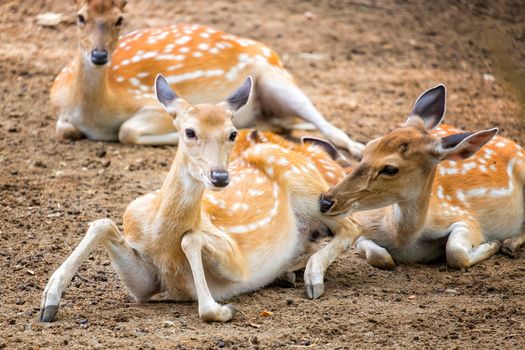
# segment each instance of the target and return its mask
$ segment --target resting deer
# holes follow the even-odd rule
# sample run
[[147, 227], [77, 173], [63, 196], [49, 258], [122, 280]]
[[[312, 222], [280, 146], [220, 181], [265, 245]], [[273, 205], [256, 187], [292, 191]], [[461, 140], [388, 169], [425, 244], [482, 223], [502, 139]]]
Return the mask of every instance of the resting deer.
[[190, 25], [181, 24], [160, 28], [138, 30], [118, 38], [123, 21], [123, 12], [126, 0], [78, 0], [79, 10], [77, 15], [79, 44], [75, 58], [56, 78], [51, 91], [51, 103], [58, 108], [57, 131], [60, 137], [72, 139], [83, 137], [98, 140], [150, 145], [177, 144], [179, 137], [168, 114], [159, 107], [152, 90], [154, 77], [159, 72], [165, 75], [169, 84], [190, 103], [220, 102], [250, 74], [255, 80], [253, 96], [235, 120], [235, 125], [240, 128], [250, 127], [257, 122], [264, 124], [277, 124], [285, 128], [293, 128], [293, 117], [299, 117], [317, 127], [335, 145], [346, 149], [352, 154], [359, 157], [364, 146], [360, 143], [352, 141], [345, 133], [328, 122], [295, 84], [276, 53], [263, 44], [196, 24]]
[[[130, 292], [139, 301], [144, 302], [161, 293], [166, 299], [181, 300], [197, 299], [200, 317], [207, 321], [226, 321], [232, 318], [234, 309], [231, 305], [219, 305], [215, 300], [224, 300], [241, 293], [255, 290], [264, 286], [283, 273], [293, 270], [305, 253], [312, 230], [320, 226], [329, 228], [335, 234], [335, 238], [309, 258], [305, 271], [305, 285], [309, 298], [318, 298], [324, 292], [323, 277], [326, 269], [335, 258], [352, 244], [357, 233], [349, 218], [329, 218], [320, 213], [318, 203], [320, 194], [329, 188], [318, 168], [301, 153], [270, 143], [257, 143], [245, 149], [228, 167], [230, 155], [237, 134], [231, 118], [247, 101], [253, 84], [250, 78], [224, 102], [217, 104], [191, 104], [176, 95], [161, 75], [156, 82], [156, 96], [168, 113], [174, 118], [174, 125], [182, 134], [174, 162], [160, 190], [134, 200], [125, 211], [122, 235], [112, 220], [104, 219], [92, 222], [86, 235], [75, 250], [52, 275], [43, 293], [41, 312], [41, 321], [51, 321], [55, 318], [62, 294], [81, 264], [99, 243], [105, 248], [115, 269]], [[328, 155], [313, 144], [301, 149], [313, 155], [322, 164], [339, 167]]]
[[383, 268], [392, 268], [395, 262], [428, 262], [446, 254], [448, 265], [458, 268], [467, 268], [494, 255], [499, 249], [502, 240], [504, 252], [514, 255], [525, 240], [523, 229], [524, 211], [523, 186], [525, 182], [524, 153], [521, 147], [508, 139], [496, 136], [497, 128], [472, 133], [459, 130], [450, 126], [440, 125], [445, 111], [445, 87], [440, 85], [423, 93], [417, 101], [405, 125], [390, 132], [385, 136], [369, 142], [365, 149], [362, 161], [342, 182], [329, 190], [321, 198], [321, 211], [332, 218], [351, 214], [361, 226], [362, 235], [355, 244], [356, 250], [365, 256], [370, 265]]

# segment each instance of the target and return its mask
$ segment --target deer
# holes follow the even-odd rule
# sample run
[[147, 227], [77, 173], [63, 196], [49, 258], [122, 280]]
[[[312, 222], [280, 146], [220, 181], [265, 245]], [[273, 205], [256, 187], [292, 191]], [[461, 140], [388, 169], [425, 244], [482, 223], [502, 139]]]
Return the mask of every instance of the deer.
[[[335, 145], [347, 150], [356, 157], [360, 157], [364, 146], [348, 137], [342, 130], [329, 123], [315, 107], [307, 96], [300, 90], [276, 53], [262, 43], [196, 24], [179, 24], [163, 27], [137, 30], [119, 37], [124, 19], [125, 0], [77, 0], [78, 49], [74, 58], [57, 76], [51, 88], [51, 103], [58, 111], [56, 130], [59, 139], [77, 139], [85, 137], [92, 140], [113, 141], [130, 144], [151, 145], [176, 145], [180, 137], [174, 128], [170, 117], [158, 104], [152, 90], [153, 81], [157, 73], [162, 73], [173, 88], [190, 103], [219, 103], [249, 75], [254, 78], [254, 92], [251, 99], [235, 119], [236, 128], [246, 128], [259, 125], [288, 130], [315, 126]], [[296, 123], [297, 117], [306, 122]]]
[[[330, 264], [353, 244], [359, 233], [351, 219], [344, 217], [330, 218], [321, 214], [318, 204], [319, 196], [330, 187], [324, 179], [331, 177], [321, 174], [339, 166], [320, 146], [311, 143], [299, 149], [303, 152], [260, 139], [260, 135], [244, 130], [244, 150], [232, 160], [231, 153], [238, 134], [233, 122], [237, 113], [249, 100], [254, 83], [250, 77], [223, 102], [192, 104], [177, 95], [163, 76], [159, 75], [155, 82], [155, 94], [160, 104], [173, 119], [174, 126], [182, 135], [171, 168], [160, 189], [136, 199], [129, 204], [123, 216], [123, 233], [111, 219], [100, 219], [91, 223], [85, 236], [69, 256], [51, 276], [42, 295], [40, 321], [47, 322], [55, 320], [63, 293], [81, 264], [99, 244], [107, 251], [113, 267], [133, 297], [139, 302], [154, 300], [198, 301], [199, 316], [205, 321], [227, 322], [234, 316], [235, 308], [230, 304], [222, 305], [217, 302], [239, 294], [259, 289], [298, 266], [306, 267], [304, 273], [306, 293], [310, 299], [318, 298], [324, 291], [324, 274]], [[308, 251], [310, 233], [318, 227], [325, 227], [334, 233], [334, 239], [314, 252]], [[319, 168], [304, 155], [308, 153], [325, 167]]]
[[405, 123], [384, 136], [371, 141], [366, 145], [362, 160], [344, 180], [323, 194], [320, 199], [320, 209], [326, 216], [339, 217], [351, 214], [359, 227], [361, 234], [353, 247], [370, 265], [380, 268], [393, 268], [396, 263], [425, 263], [444, 257], [450, 267], [464, 270], [491, 257], [499, 251], [515, 257], [525, 240], [523, 225], [524, 217], [523, 186], [525, 182], [524, 151], [518, 144], [506, 138], [497, 136], [498, 128], [472, 132], [465, 132], [452, 126], [441, 124], [446, 110], [446, 89], [444, 85], [439, 85], [424, 92], [416, 101], [411, 113]]

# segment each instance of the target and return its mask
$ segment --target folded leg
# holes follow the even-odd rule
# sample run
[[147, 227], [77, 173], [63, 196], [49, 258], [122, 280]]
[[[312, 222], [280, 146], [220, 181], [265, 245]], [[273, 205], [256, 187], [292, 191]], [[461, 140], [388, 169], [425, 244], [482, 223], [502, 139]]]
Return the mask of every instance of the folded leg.
[[501, 251], [506, 255], [507, 255], [513, 258], [518, 258], [519, 256], [519, 252], [521, 247], [525, 242], [525, 233], [521, 233], [523, 234], [504, 240], [502, 243]]
[[355, 244], [355, 248], [358, 254], [365, 256], [368, 264], [377, 268], [384, 269], [391, 269], [395, 267], [395, 264], [393, 259], [389, 252], [384, 248], [380, 246], [372, 240], [362, 236], [357, 240]]
[[485, 242], [482, 234], [477, 223], [470, 221], [460, 221], [451, 225], [451, 232], [448, 239], [446, 247], [446, 255], [448, 264], [452, 267], [459, 268], [467, 268], [473, 265], [489, 258], [496, 254], [500, 248], [500, 241]]
[[172, 118], [166, 113], [160, 109], [149, 107], [144, 107], [131, 118], [122, 124], [119, 131], [119, 141], [122, 143], [146, 145], [176, 145], [178, 142], [178, 134], [173, 124]]

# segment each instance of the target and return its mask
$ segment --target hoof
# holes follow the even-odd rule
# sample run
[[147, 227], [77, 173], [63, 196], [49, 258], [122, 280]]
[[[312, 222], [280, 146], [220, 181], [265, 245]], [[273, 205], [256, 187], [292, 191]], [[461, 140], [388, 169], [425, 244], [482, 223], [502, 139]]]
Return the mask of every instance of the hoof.
[[508, 239], [504, 241], [503, 241], [500, 249], [501, 253], [509, 257], [516, 259], [518, 259], [520, 254], [519, 249], [519, 245], [515, 244], [513, 240], [512, 239]]
[[324, 292], [324, 284], [320, 283], [318, 284], [305, 284], [305, 289], [307, 297], [307, 298], [312, 299], [318, 299]]
[[236, 316], [237, 311], [234, 305], [232, 304], [227, 304], [223, 306], [227, 308], [230, 310], [231, 314], [230, 320], [231, 319]]
[[59, 305], [50, 305], [46, 306], [42, 311], [41, 309], [40, 318], [40, 322], [53, 322], [55, 319], [58, 312]]
[[295, 288], [296, 284], [296, 274], [293, 272], [287, 272], [289, 273], [285, 273], [274, 281], [272, 285], [283, 288]]

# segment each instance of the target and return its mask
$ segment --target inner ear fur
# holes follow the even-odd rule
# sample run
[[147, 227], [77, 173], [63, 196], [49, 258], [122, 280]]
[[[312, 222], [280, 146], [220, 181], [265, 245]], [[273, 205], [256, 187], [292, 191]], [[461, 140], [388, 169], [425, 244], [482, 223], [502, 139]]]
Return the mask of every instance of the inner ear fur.
[[426, 129], [432, 129], [438, 126], [442, 122], [446, 109], [446, 90], [445, 85], [441, 84], [426, 91], [420, 95], [413, 106], [411, 114], [407, 121], [407, 124], [414, 124], [418, 118], [422, 120]]
[[441, 159], [444, 159], [456, 161], [468, 158], [473, 155], [488, 142], [498, 133], [498, 128], [491, 129], [480, 131], [475, 133], [471, 132], [467, 132], [458, 134], [450, 135], [441, 139], [439, 147], [439, 152], [441, 156]]

